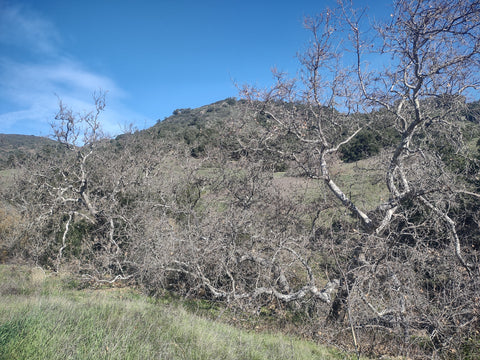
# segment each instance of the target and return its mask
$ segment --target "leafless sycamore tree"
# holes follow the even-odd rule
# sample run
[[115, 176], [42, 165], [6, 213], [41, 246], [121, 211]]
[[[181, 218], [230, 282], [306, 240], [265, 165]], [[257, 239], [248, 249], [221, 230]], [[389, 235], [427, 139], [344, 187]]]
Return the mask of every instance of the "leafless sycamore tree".
[[[275, 85], [266, 90], [245, 86], [242, 93], [256, 113], [253, 117], [261, 126], [254, 135], [244, 126], [238, 129], [239, 144], [250, 151], [270, 151], [295, 162], [306, 176], [323, 181], [326, 187], [359, 222], [345, 236], [348, 250], [333, 245], [341, 286], [330, 310], [329, 319], [335, 321], [347, 320], [357, 347], [357, 332], [366, 333], [371, 329], [399, 329], [408, 347], [413, 329], [426, 332], [434, 348], [454, 346], [457, 333], [470, 333], [478, 324], [478, 300], [478, 260], [478, 218], [470, 214], [467, 221], [463, 207], [466, 202], [477, 210], [480, 194], [464, 172], [453, 168], [446, 157], [469, 156], [460, 129], [468, 99], [476, 100], [480, 83], [480, 5], [479, 1], [397, 0], [394, 4], [390, 20], [371, 27], [364, 11], [356, 10], [350, 4], [342, 3], [336, 8], [305, 20], [305, 27], [311, 32], [311, 41], [299, 58], [302, 68], [299, 79], [293, 79], [274, 69]], [[365, 128], [382, 118], [391, 122], [398, 139], [382, 157], [377, 168], [383, 172], [388, 196], [374, 206], [366, 207], [349, 195], [332, 174], [341, 148], [351, 142]], [[339, 237], [337, 231], [321, 238], [323, 251], [327, 251], [332, 237]], [[278, 147], [279, 140], [287, 138], [295, 139], [292, 146]], [[471, 233], [464, 232], [466, 222], [472, 222]], [[451, 153], [446, 155], [445, 144]]]

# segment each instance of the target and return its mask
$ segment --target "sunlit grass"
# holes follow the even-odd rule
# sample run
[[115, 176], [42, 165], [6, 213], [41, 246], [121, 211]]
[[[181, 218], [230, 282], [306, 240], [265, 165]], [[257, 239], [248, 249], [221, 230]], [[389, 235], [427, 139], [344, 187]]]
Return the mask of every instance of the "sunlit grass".
[[91, 289], [77, 290], [70, 278], [43, 273], [41, 269], [30, 269], [22, 267], [0, 266], [0, 359], [196, 359], [345, 359], [346, 355], [313, 343], [282, 335], [241, 330], [237, 328], [192, 314], [175, 302], [157, 302], [129, 288]]

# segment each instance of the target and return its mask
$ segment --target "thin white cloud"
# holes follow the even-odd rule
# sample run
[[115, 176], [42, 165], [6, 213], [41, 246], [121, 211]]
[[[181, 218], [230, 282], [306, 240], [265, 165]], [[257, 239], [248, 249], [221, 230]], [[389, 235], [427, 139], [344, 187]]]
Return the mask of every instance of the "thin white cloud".
[[51, 98], [54, 94], [84, 98], [86, 94], [89, 98], [91, 92], [100, 89], [104, 89], [113, 93], [118, 97], [124, 96], [124, 91], [117, 87], [114, 81], [107, 77], [90, 72], [82, 68], [81, 64], [68, 60], [62, 59], [58, 59], [54, 62], [49, 64], [42, 64], [24, 63], [13, 61], [9, 59], [0, 59], [0, 73], [3, 80], [0, 86], [0, 96], [19, 105], [38, 102], [39, 97], [42, 101], [45, 95]]
[[10, 46], [15, 47], [29, 48], [33, 52], [54, 55], [57, 53], [58, 47], [61, 41], [61, 37], [55, 27], [52, 23], [24, 7], [18, 5], [12, 6], [0, 3], [0, 43]]
[[[64, 53], [60, 47], [61, 40], [54, 25], [39, 15], [20, 7], [8, 7], [0, 5], [0, 55], [0, 88], [0, 132], [20, 132], [38, 135], [48, 135], [50, 128], [49, 124], [58, 108], [58, 97], [76, 112], [81, 113], [92, 110], [93, 104], [92, 98], [93, 92], [101, 90], [108, 91], [107, 101], [108, 107], [102, 119], [104, 130], [112, 134], [120, 133], [120, 125], [130, 122], [125, 116], [137, 119], [142, 117], [122, 107], [121, 100], [127, 94], [118, 87], [113, 79], [88, 70], [80, 61], [59, 54]], [[16, 47], [17, 51], [1, 51]]]

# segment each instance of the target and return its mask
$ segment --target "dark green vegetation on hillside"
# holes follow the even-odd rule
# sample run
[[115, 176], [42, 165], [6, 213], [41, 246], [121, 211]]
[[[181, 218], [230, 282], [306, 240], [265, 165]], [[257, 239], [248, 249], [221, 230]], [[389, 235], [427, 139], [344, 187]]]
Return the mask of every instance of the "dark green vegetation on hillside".
[[[480, 84], [480, 4], [462, 0], [451, 3], [440, 0], [395, 0], [391, 22], [375, 28], [379, 41], [367, 46], [361, 28], [371, 24], [353, 9], [331, 9], [304, 22], [312, 37], [308, 48], [299, 57], [303, 75], [296, 80], [274, 70], [274, 84], [267, 89], [244, 86], [240, 100], [229, 99], [196, 109], [179, 109], [152, 128], [109, 139], [103, 138], [99, 121], [106, 105], [104, 94], [95, 94], [95, 111], [77, 115], [62, 104], [54, 121], [55, 147], [45, 147], [4, 173], [0, 224], [2, 260], [23, 259], [59, 273], [65, 270], [91, 280], [93, 284], [130, 282], [159, 299], [166, 294], [220, 304], [231, 312], [271, 320], [278, 328], [354, 351], [358, 355], [399, 355], [409, 358], [475, 359], [479, 357], [480, 305], [480, 133], [478, 103]], [[391, 56], [382, 69], [366, 69], [363, 57], [368, 49], [381, 58]], [[338, 60], [346, 50], [355, 53], [358, 61], [346, 65]], [[349, 42], [336, 28], [350, 31]]]

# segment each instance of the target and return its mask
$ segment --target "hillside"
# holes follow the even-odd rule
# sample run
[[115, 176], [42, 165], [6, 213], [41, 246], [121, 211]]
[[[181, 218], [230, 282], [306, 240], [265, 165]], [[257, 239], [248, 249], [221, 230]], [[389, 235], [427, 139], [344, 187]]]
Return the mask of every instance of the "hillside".
[[56, 143], [52, 140], [47, 138], [30, 135], [4, 134], [0, 134], [0, 170], [13, 166], [15, 159], [20, 160], [25, 158], [28, 154], [32, 154], [39, 150], [46, 145], [50, 145]]
[[[373, 356], [401, 354], [412, 357], [453, 350], [465, 353], [476, 351], [476, 299], [479, 281], [469, 263], [475, 263], [480, 245], [478, 188], [480, 127], [475, 117], [428, 104], [429, 121], [410, 140], [411, 149], [401, 161], [402, 169], [389, 174], [389, 165], [403, 136], [393, 115], [384, 111], [348, 114], [321, 107], [315, 109], [300, 103], [225, 100], [195, 109], [180, 109], [151, 128], [89, 143], [82, 147], [62, 146], [53, 152], [43, 147], [15, 169], [15, 181], [5, 181], [0, 190], [4, 207], [0, 215], [0, 252], [2, 261], [29, 261], [56, 273], [66, 270], [89, 280], [91, 285], [128, 282], [154, 297], [172, 296], [223, 305], [234, 313], [272, 321], [280, 330]], [[328, 153], [318, 123], [333, 124], [325, 135], [339, 146]], [[385, 180], [394, 176], [393, 185]], [[454, 309], [444, 313], [435, 309]]]
[[162, 120], [158, 120], [156, 124], [148, 129], [138, 130], [134, 133], [120, 135], [115, 138], [121, 143], [131, 141], [133, 137], [138, 140], [152, 138], [172, 143], [184, 145], [186, 150], [190, 153], [192, 157], [201, 157], [204, 152], [206, 147], [218, 146], [221, 141], [224, 140], [223, 135], [227, 126], [238, 119], [243, 117], [246, 110], [244, 101], [238, 101], [233, 98], [229, 98], [217, 102], [194, 109], [187, 108], [174, 110], [172, 115]]

